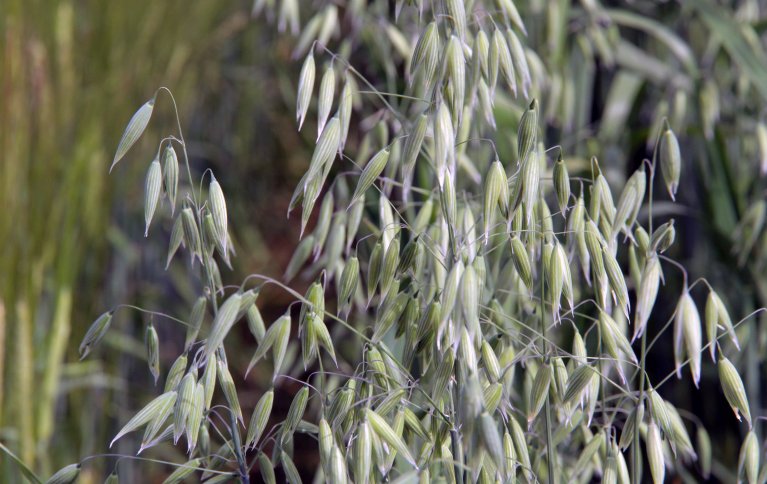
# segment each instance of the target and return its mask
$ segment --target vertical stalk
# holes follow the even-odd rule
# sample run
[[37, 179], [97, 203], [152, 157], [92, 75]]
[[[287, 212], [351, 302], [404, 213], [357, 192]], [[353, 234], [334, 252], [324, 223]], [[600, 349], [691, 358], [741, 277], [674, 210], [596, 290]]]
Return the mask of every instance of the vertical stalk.
[[[451, 439], [453, 458], [457, 483], [462, 484], [465, 482], [464, 477], [464, 472], [465, 466], [463, 449], [461, 441], [461, 437], [454, 425], [451, 431]], [[449, 414], [455, 422], [455, 407], [453, 394], [455, 390], [455, 386], [454, 385], [449, 394], [450, 398], [449, 405]]]
[[[632, 447], [632, 459], [631, 482], [637, 483], [640, 473], [639, 468], [640, 464], [639, 433], [639, 429], [641, 422], [639, 412], [635, 412], [635, 429]], [[661, 133], [660, 131], [654, 148], [652, 161], [650, 165], [649, 197], [648, 204], [648, 216], [649, 236], [652, 237], [653, 229], [653, 192], [656, 167], [657, 154]], [[646, 343], [647, 327], [642, 332], [640, 347], [639, 390], [636, 409], [643, 403], [644, 396], [646, 373]]]
[[17, 301], [15, 316], [16, 327], [14, 357], [14, 368], [15, 378], [13, 384], [14, 391], [12, 404], [14, 408], [15, 424], [18, 428], [20, 457], [23, 462], [34, 462], [34, 431], [33, 416], [34, 400], [31, 386], [34, 380], [34, 365], [32, 323], [29, 306], [28, 299], [22, 296]]
[[244, 456], [242, 452], [242, 445], [239, 431], [237, 418], [233, 412], [230, 412], [231, 426], [231, 431], [235, 456], [238, 464], [238, 471], [241, 483], [243, 484], [249, 484], [249, 476], [248, 467]]
[[[604, 428], [607, 429], [608, 425], [608, 421], [606, 401], [603, 361], [602, 329], [600, 324], [597, 325], [599, 341], [598, 339], [598, 362], [600, 378], [600, 392], [602, 419]], [[609, 449], [609, 443], [608, 432], [605, 432], [605, 444], [607, 449]]]
[[[190, 185], [190, 190], [194, 207], [194, 212], [200, 233], [201, 247], [204, 257], [206, 249], [206, 241], [204, 227], [204, 223], [200, 211], [200, 202], [194, 190], [194, 181], [191, 172], [189, 157], [186, 142], [184, 138], [177, 104], [174, 96], [170, 90], [165, 87], [160, 87], [157, 92], [164, 91], [170, 96], [173, 105], [179, 136], [180, 143], [182, 147], [185, 166]], [[202, 265], [211, 291], [210, 298], [213, 309], [214, 315], [218, 313], [218, 305], [215, 287], [215, 282], [212, 271], [204, 259]], [[199, 196], [202, 197], [201, 191]]]
[[6, 317], [4, 300], [0, 291], [0, 426], [3, 426], [4, 406], [4, 380], [5, 360], [7, 356], [6, 351]]
[[70, 285], [65, 285], [57, 291], [54, 315], [52, 321], [46, 349], [46, 360], [43, 372], [37, 412], [37, 428], [36, 437], [38, 445], [47, 445], [53, 433], [55, 404], [62, 366], [64, 360], [71, 329], [70, 318], [72, 307], [72, 291]]
[[546, 437], [547, 445], [547, 450], [548, 456], [547, 461], [549, 476], [549, 483], [552, 484], [555, 482], [554, 475], [554, 449], [552, 449], [553, 440], [552, 429], [550, 402], [549, 396], [548, 395], [545, 404]]
[[[541, 304], [540, 321], [544, 352], [544, 364], [548, 364], [549, 360], [549, 352], [550, 350], [547, 335], [545, 316], [545, 286], [544, 275], [545, 271], [544, 264], [544, 237], [541, 229], [540, 242], [541, 270], [539, 275], [541, 291]], [[554, 484], [554, 455], [552, 431], [551, 411], [550, 404], [550, 390], [546, 397], [544, 410], [545, 414], [547, 460], [549, 479], [550, 484]]]
[[[635, 428], [633, 437], [632, 452], [632, 469], [631, 482], [636, 483], [639, 477], [640, 455], [639, 445], [640, 437], [639, 427], [641, 423], [639, 412], [635, 412]], [[637, 408], [641, 405], [644, 397], [645, 381], [646, 344], [646, 331], [644, 331], [641, 338], [640, 360], [639, 379], [639, 397], [637, 403]]]

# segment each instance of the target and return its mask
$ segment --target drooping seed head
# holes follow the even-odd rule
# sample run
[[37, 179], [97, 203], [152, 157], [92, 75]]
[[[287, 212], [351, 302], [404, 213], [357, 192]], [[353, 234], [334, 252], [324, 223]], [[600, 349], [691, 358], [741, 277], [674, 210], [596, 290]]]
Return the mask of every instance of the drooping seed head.
[[168, 407], [174, 408], [177, 400], [177, 394], [174, 390], [162, 394], [151, 401], [130, 419], [122, 429], [118, 433], [110, 443], [110, 447], [119, 439], [126, 434], [136, 430], [142, 426], [164, 415], [168, 416]]
[[184, 377], [179, 385], [178, 396], [176, 400], [174, 409], [173, 432], [173, 438], [175, 444], [186, 428], [189, 416], [193, 409], [197, 384], [194, 374], [190, 371]]
[[674, 133], [665, 122], [665, 129], [661, 136], [659, 153], [660, 159], [661, 171], [669, 194], [672, 200], [675, 199], [679, 183], [681, 168], [681, 156], [678, 141]]
[[696, 439], [698, 460], [701, 470], [701, 474], [706, 480], [710, 476], [712, 464], [712, 449], [709, 435], [705, 428], [701, 425], [697, 426]]
[[274, 390], [270, 390], [263, 394], [257, 403], [253, 412], [247, 431], [245, 443], [246, 448], [251, 448], [255, 447], [266, 428], [272, 409], [274, 397]]
[[[697, 388], [700, 379], [702, 347], [702, 328], [699, 313], [695, 304], [686, 288], [678, 303], [675, 321], [675, 357], [677, 368], [677, 374], [680, 375], [680, 368], [683, 361], [685, 352], [688, 357], [690, 369], [694, 382]], [[684, 351], [682, 351], [682, 344], [684, 344]]]
[[109, 329], [113, 317], [114, 311], [110, 310], [100, 315], [91, 325], [87, 331], [79, 347], [80, 360], [84, 359], [100, 341]]
[[172, 143], [168, 143], [163, 154], [163, 179], [166, 193], [169, 199], [171, 207], [171, 216], [174, 212], [178, 188], [179, 172], [179, 165], [178, 158]]
[[665, 476], [665, 467], [663, 453], [663, 447], [660, 432], [658, 427], [652, 420], [648, 427], [646, 442], [646, 448], [649, 465], [652, 479], [655, 484], [663, 484]]
[[145, 238], [148, 234], [149, 226], [153, 218], [160, 196], [162, 189], [162, 170], [159, 160], [156, 159], [151, 162], [146, 178], [145, 187], [145, 197], [144, 201], [145, 207], [145, 221], [146, 225], [145, 232]]
[[188, 481], [186, 480], [204, 464], [203, 458], [199, 458], [192, 459], [177, 467], [175, 471], [170, 474], [163, 482], [163, 484], [178, 484]]
[[165, 269], [167, 270], [175, 254], [184, 242], [184, 234], [183, 221], [181, 216], [176, 217], [172, 227], [167, 256]]
[[747, 395], [741, 378], [737, 370], [729, 360], [720, 353], [718, 365], [718, 369], [721, 388], [737, 419], [741, 421], [741, 415], [745, 418], [750, 429], [752, 425], [751, 415]]
[[187, 207], [182, 210], [181, 218], [182, 217], [184, 239], [193, 261], [195, 255], [202, 261], [202, 252], [199, 228], [195, 219], [194, 213], [191, 208]]
[[335, 79], [335, 72], [331, 64], [325, 71], [320, 84], [318, 102], [318, 140], [324, 127], [330, 113], [334, 98], [336, 80]]
[[617, 303], [622, 309], [627, 318], [630, 306], [627, 286], [625, 280], [622, 270], [616, 259], [610, 251], [603, 247], [602, 255], [605, 269], [612, 293]]
[[305, 411], [309, 396], [309, 389], [306, 387], [302, 387], [295, 396], [289, 408], [288, 413], [283, 425], [281, 441], [286, 442], [292, 435], [295, 431], [303, 416]]
[[[465, 59], [461, 42], [457, 37], [453, 35], [448, 42], [446, 49], [445, 55], [447, 70], [447, 76], [452, 87], [451, 106], [451, 112], [455, 129], [461, 123], [466, 87]], [[449, 0], [457, 3], [461, 0]]]
[[315, 80], [316, 70], [313, 52], [310, 51], [305, 60], [300, 73], [297, 93], [296, 110], [296, 118], [299, 125], [298, 128], [300, 130], [303, 124], [310, 102]]
[[433, 160], [440, 187], [444, 185], [446, 175], [448, 168], [455, 165], [455, 135], [454, 126], [449, 109], [443, 101], [439, 106], [434, 116], [434, 124], [433, 128], [434, 138], [434, 156]]
[[168, 392], [176, 389], [177, 386], [186, 372], [188, 360], [187, 353], [182, 353], [174, 362], [170, 369], [166, 378], [166, 382], [164, 392]]
[[665, 252], [673, 243], [675, 239], [674, 219], [673, 218], [659, 227], [654, 231], [650, 241], [650, 251], [661, 253]]
[[385, 168], [390, 154], [389, 148], [387, 147], [377, 153], [367, 164], [360, 177], [352, 199], [352, 203], [358, 200], [375, 181], [381, 174]]
[[760, 444], [755, 433], [752, 429], [746, 436], [740, 450], [738, 464], [738, 474], [744, 474], [749, 484], [755, 484], [759, 481], [758, 477], [759, 473], [759, 466]]
[[414, 77], [420, 73], [425, 87], [424, 92], [429, 93], [435, 80], [436, 74], [439, 66], [441, 49], [438, 28], [436, 22], [432, 21], [425, 28], [415, 47], [410, 63], [410, 82], [412, 83]]
[[494, 219], [496, 207], [500, 207], [503, 212], [507, 212], [508, 197], [507, 180], [502, 164], [498, 161], [494, 161], [491, 165], [490, 169], [486, 178], [484, 193], [483, 215], [484, 229], [483, 233], [486, 245], [489, 240], [489, 231]]
[[212, 325], [211, 331], [205, 346], [205, 354], [207, 358], [214, 353], [221, 345], [236, 321], [240, 307], [242, 295], [238, 292], [230, 296], [221, 306]]
[[487, 79], [488, 73], [489, 52], [490, 48], [489, 40], [485, 31], [480, 29], [475, 36], [474, 44], [473, 61], [478, 63], [482, 75]]
[[758, 147], [760, 172], [762, 176], [767, 175], [767, 125], [763, 122], [760, 121], [757, 125], [756, 130], [756, 135]]
[[[507, 82], [512, 95], [516, 96], [517, 90], [513, 60], [506, 40], [500, 30], [496, 29], [493, 34], [492, 39], [491, 54], [491, 63], [497, 64], [492, 76], [496, 76], [499, 70]], [[491, 78], [491, 90], [494, 90], [496, 77]]]
[[139, 138], [146, 128], [151, 117], [156, 99], [153, 97], [139, 108], [134, 114], [128, 123], [119, 143], [112, 163], [109, 170], [111, 172], [115, 165], [124, 157], [127, 152]]
[[355, 482], [363, 484], [369, 482], [369, 478], [372, 465], [372, 440], [370, 424], [365, 420], [359, 425], [353, 451], [354, 471]]
[[[506, 36], [510, 50], [513, 62], [516, 67], [517, 74], [521, 77], [522, 91], [523, 96], [527, 97], [532, 84], [531, 70], [524, 47], [518, 37], [512, 29], [506, 29]], [[524, 27], [519, 27], [524, 33]]]
[[77, 463], [73, 464], [70, 464], [62, 468], [52, 475], [46, 482], [46, 484], [70, 484], [74, 483], [77, 479], [79, 475], [81, 467], [81, 463]]
[[201, 382], [197, 382], [194, 394], [193, 403], [191, 410], [188, 415], [186, 425], [186, 433], [185, 433], [188, 445], [188, 449], [187, 453], [191, 455], [196, 448], [203, 417], [204, 410], [205, 390], [203, 385]]
[[160, 370], [159, 355], [159, 341], [157, 332], [152, 323], [150, 322], [147, 326], [145, 334], [145, 342], [147, 353], [147, 360], [150, 372], [154, 379], [154, 383], [156, 384], [159, 377]]
[[661, 275], [661, 270], [659, 261], [657, 255], [652, 254], [647, 260], [642, 274], [638, 291], [637, 296], [634, 339], [641, 335], [645, 328], [656, 299], [659, 287]]
[[550, 365], [544, 363], [544, 364], [540, 366], [536, 374], [531, 391], [530, 404], [527, 414], [527, 418], [528, 424], [532, 422], [541, 410], [548, 396], [552, 378], [552, 371]]
[[565, 217], [570, 197], [570, 183], [568, 171], [566, 165], [563, 160], [561, 152], [560, 152], [554, 166], [554, 170], [553, 174], [554, 180], [554, 186], [560, 211], [563, 217]]
[[538, 116], [538, 103], [536, 99], [533, 99], [528, 108], [523, 114], [519, 124], [517, 142], [518, 158], [520, 162], [524, 162], [537, 144]]

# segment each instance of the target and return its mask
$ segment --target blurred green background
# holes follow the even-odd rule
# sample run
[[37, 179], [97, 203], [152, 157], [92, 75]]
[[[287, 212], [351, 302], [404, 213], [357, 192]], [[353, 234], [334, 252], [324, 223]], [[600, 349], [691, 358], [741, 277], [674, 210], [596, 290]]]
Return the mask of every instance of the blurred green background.
[[[176, 96], [196, 179], [210, 167], [227, 190], [232, 220], [237, 220], [237, 274], [225, 274], [227, 282], [256, 271], [279, 276], [291, 253], [298, 230], [284, 218], [292, 184], [300, 177], [308, 145], [297, 134], [284, 98], [294, 75], [289, 40], [280, 41], [272, 29], [251, 21], [248, 1], [189, 2], [185, 1], [11, 0], [0, 3], [0, 199], [5, 208], [0, 216], [0, 434], [0, 440], [43, 475], [86, 455], [103, 453], [116, 428], [154, 390], [143, 363], [143, 321], [138, 313], [118, 312], [113, 332], [95, 358], [77, 362], [77, 345], [95, 315], [122, 302], [172, 313], [185, 311], [193, 289], [182, 264], [163, 271], [169, 227], [155, 226], [149, 238], [143, 238], [143, 176], [160, 137], [176, 131], [172, 105], [168, 97], [160, 99], [147, 135], [109, 177], [108, 166], [129, 116], [160, 86], [168, 86]], [[166, 366], [184, 344], [177, 328], [158, 326]], [[265, 317], [288, 303], [280, 293], [266, 298]], [[13, 475], [4, 457], [0, 475]], [[103, 459], [97, 469], [112, 471]]]
[[[145, 321], [139, 312], [118, 311], [111, 333], [93, 358], [77, 362], [77, 345], [91, 321], [106, 309], [127, 303], [185, 317], [196, 290], [183, 263], [163, 270], [170, 225], [157, 224], [143, 237], [143, 176], [162, 136], [176, 131], [171, 101], [161, 94], [148, 133], [109, 177], [108, 168], [124, 126], [134, 111], [161, 86], [170, 87], [176, 98], [196, 180], [210, 167], [227, 194], [237, 254], [234, 272], [224, 272], [225, 285], [254, 272], [280, 277], [298, 239], [298, 217], [284, 218], [291, 193], [308, 162], [314, 126], [297, 133], [293, 115], [295, 86], [300, 62], [290, 56], [296, 41], [262, 18], [251, 19], [249, 0], [200, 1], [4, 0], [0, 5], [0, 351], [0, 440], [42, 475], [88, 455], [104, 453], [117, 428], [155, 391], [144, 361], [143, 332]], [[584, 160], [597, 153], [615, 190], [650, 152], [660, 118], [668, 116], [681, 141], [685, 159], [681, 205], [671, 207], [660, 188], [656, 212], [677, 218], [678, 241], [672, 255], [688, 267], [692, 279], [705, 275], [725, 297], [736, 320], [767, 303], [767, 242], [761, 226], [739, 229], [756, 231], [754, 246], [733, 252], [732, 235], [747, 222], [749, 210], [765, 198], [765, 181], [759, 174], [759, 153], [754, 134], [767, 94], [767, 58], [764, 53], [765, 5], [759, 1], [710, 2], [607, 2], [596, 14], [583, 2], [537, 0], [520, 7], [530, 33], [528, 41], [548, 73], [547, 98], [542, 100], [548, 143], [562, 142], [566, 156]], [[700, 417], [711, 433], [725, 467], [735, 466], [742, 428], [720, 417], [730, 411], [717, 389], [715, 368], [708, 364], [699, 393], [686, 380], [664, 386], [665, 397]], [[738, 331], [747, 348], [734, 359], [744, 375], [753, 413], [764, 415], [767, 335], [765, 317], [756, 317]], [[243, 406], [249, 411], [268, 382], [257, 373], [241, 378], [252, 351], [244, 329], [241, 351], [229, 351]], [[650, 332], [659, 330], [673, 310], [681, 285], [681, 275], [669, 273]], [[507, 153], [518, 108], [499, 102], [497, 113], [499, 151]], [[183, 346], [183, 331], [158, 324], [164, 365], [170, 365]], [[674, 369], [670, 337], [655, 348], [648, 365], [655, 381]], [[292, 301], [276, 290], [258, 297], [265, 320], [272, 321]], [[82, 482], [97, 482], [114, 467], [114, 457], [96, 459]], [[354, 47], [352, 57], [367, 61], [377, 39], [369, 37]], [[181, 461], [181, 454], [168, 445], [151, 454], [154, 458]], [[9, 459], [0, 459], [0, 476], [16, 476]], [[380, 71], [362, 61], [361, 71], [375, 82]], [[161, 474], [168, 469], [142, 464], [141, 475]], [[564, 12], [565, 25], [551, 25], [553, 8]], [[111, 452], [130, 454], [134, 449], [130, 442], [118, 444]], [[121, 472], [138, 472], [137, 463], [122, 461]], [[301, 468], [309, 473], [315, 461], [309, 452]], [[327, 2], [301, 3], [307, 11]]]

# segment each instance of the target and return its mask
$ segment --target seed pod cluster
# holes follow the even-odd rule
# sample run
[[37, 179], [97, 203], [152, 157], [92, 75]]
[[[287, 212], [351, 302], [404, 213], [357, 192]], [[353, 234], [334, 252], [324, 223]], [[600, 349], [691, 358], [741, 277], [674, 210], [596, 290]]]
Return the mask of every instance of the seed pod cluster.
[[[629, 482], [628, 451], [638, 463], [646, 454], [650, 478], [658, 483], [697, 456], [704, 475], [711, 473], [711, 443], [700, 425], [693, 446], [686, 414], [661, 396], [643, 366], [658, 328], [656, 304], [678, 232], [673, 219], [659, 225], [644, 198], [657, 168], [673, 201], [680, 189], [681, 151], [675, 133], [664, 122], [648, 172], [643, 164], [621, 185], [610, 152], [601, 163], [577, 144], [566, 160], [552, 134], [571, 132], [582, 110], [574, 82], [556, 68], [563, 40], [549, 31], [558, 26], [578, 39], [572, 46], [584, 59], [584, 77], [596, 54], [605, 65], [621, 65], [618, 25], [637, 23], [591, 2], [583, 2], [584, 23], [569, 24], [559, 1], [546, 8], [547, 29], [529, 38], [514, 1], [392, 2], [392, 9], [376, 9], [377, 2], [324, 2], [299, 8], [298, 1], [257, 0], [254, 11], [272, 13], [280, 27], [297, 32], [295, 56], [303, 59], [295, 94], [298, 131], [307, 119], [317, 120], [317, 135], [300, 135], [315, 146], [289, 203], [289, 213], [301, 207], [300, 240], [281, 280], [253, 275], [236, 286], [219, 269], [220, 260], [231, 268], [235, 214], [230, 215], [222, 184], [210, 173], [207, 194], [179, 186], [179, 154], [186, 158], [185, 141], [170, 137], [149, 165], [145, 187], [145, 225], [161, 226], [163, 192], [168, 195], [173, 220], [166, 266], [180, 249], [201, 265], [200, 292], [186, 321], [184, 352], [167, 372], [165, 390], [135, 415], [114, 439], [145, 426], [141, 450], [184, 435], [190, 460], [170, 477], [181, 481], [201, 467], [205, 482], [228, 479], [257, 465], [265, 482], [274, 482], [276, 468], [292, 483], [300, 480], [294, 445], [299, 433], [311, 433], [319, 445], [319, 478], [332, 482], [441, 481], [503, 482], [572, 479]], [[718, 367], [722, 390], [737, 417], [753, 422], [741, 376], [727, 357], [739, 344], [735, 325], [717, 292], [709, 290], [703, 321], [695, 301], [702, 285], [690, 282], [679, 298], [670, 337], [678, 376], [687, 366], [695, 386], [706, 375], [703, 333]], [[264, 384], [250, 409], [241, 401], [240, 373], [227, 360], [228, 341], [238, 336], [242, 319], [247, 320], [252, 357], [246, 371]], [[350, 63], [369, 40], [358, 34], [371, 14], [376, 15], [376, 55], [386, 62], [387, 90]], [[757, 251], [767, 211], [764, 202], [747, 208], [735, 231], [741, 262]], [[298, 319], [290, 310], [268, 325], [262, 316], [267, 287], [279, 286], [297, 299]], [[154, 99], [132, 118], [112, 163], [119, 161], [147, 127]], [[759, 458], [754, 433], [744, 439], [739, 471], [748, 480], [758, 480]], [[84, 358], [103, 337], [113, 320], [111, 311], [99, 317], [86, 334], [79, 351]], [[155, 380], [160, 376], [158, 334], [151, 325], [146, 333], [148, 361]], [[541, 59], [526, 43], [547, 34], [552, 58]], [[277, 400], [290, 387], [295, 392], [284, 420], [270, 427], [283, 405]], [[701, 114], [711, 124], [717, 109], [709, 102]], [[306, 282], [303, 296], [282, 282]], [[404, 65], [407, 78], [397, 83], [396, 75]], [[153, 321], [174, 320], [158, 313]], [[757, 127], [758, 144], [767, 136]]]

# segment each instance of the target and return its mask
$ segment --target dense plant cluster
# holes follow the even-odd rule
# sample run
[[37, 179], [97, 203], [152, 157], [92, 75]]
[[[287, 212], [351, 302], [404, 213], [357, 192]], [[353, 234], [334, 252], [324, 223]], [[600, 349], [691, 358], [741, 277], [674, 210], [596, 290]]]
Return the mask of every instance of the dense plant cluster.
[[[621, 185], [609, 184], [600, 152], [569, 157], [562, 135], [577, 122], [578, 100], [564, 74], [550, 70], [563, 50], [570, 2], [553, 2], [548, 21], [562, 29], [544, 54], [530, 47], [534, 35], [511, 0], [384, 2], [321, 2], [303, 9], [297, 0], [256, 1], [254, 8], [298, 36], [294, 53], [304, 59], [297, 84], [296, 111], [298, 130], [316, 130], [316, 147], [291, 201], [290, 211], [301, 213], [301, 238], [283, 281], [252, 274], [235, 286], [223, 285], [219, 264], [231, 265], [234, 256], [225, 193], [212, 172], [193, 180], [181, 127], [161, 141], [146, 177], [145, 220], [148, 233], [156, 216], [174, 217], [167, 264], [187, 263], [205, 287], [185, 320], [154, 313], [155, 325], [174, 321], [186, 327], [186, 348], [166, 374], [164, 390], [127, 422], [115, 440], [144, 427], [140, 452], [168, 440], [184, 442], [189, 458], [168, 480], [175, 483], [200, 470], [207, 483], [238, 478], [246, 483], [256, 467], [265, 481], [274, 482], [276, 468], [291, 482], [301, 482], [292, 451], [296, 432], [315, 437], [320, 457], [319, 475], [329, 482], [515, 482], [588, 482], [596, 476], [607, 482], [640, 482], [643, 472], [660, 484], [667, 473], [710, 477], [713, 459], [711, 442], [701, 422], [663, 398], [660, 389], [672, 378], [689, 378], [698, 386], [704, 366], [716, 367], [722, 392], [746, 431], [736, 473], [749, 482], [763, 482], [766, 469], [745, 387], [732, 359], [742, 344], [735, 331], [750, 318], [732, 319], [723, 299], [705, 279], [688, 280], [688, 272], [669, 255], [677, 237], [674, 220], [655, 223], [653, 203], [660, 194], [673, 200], [688, 190], [685, 156], [674, 130], [685, 115], [667, 112], [649, 132], [652, 153]], [[256, 342], [249, 370], [269, 358], [275, 386], [290, 378], [303, 382], [283, 422], [269, 426], [275, 392], [265, 392], [247, 419], [227, 364], [226, 337], [239, 321], [246, 323]], [[583, 1], [580, 14], [587, 27], [576, 48], [605, 62], [629, 48], [617, 35], [616, 22], [651, 31], [646, 20]], [[649, 321], [666, 275], [680, 270], [685, 283], [672, 318], [661, 330], [650, 334]], [[294, 295], [300, 309], [265, 323], [256, 303], [263, 285], [276, 285]], [[119, 162], [144, 131], [155, 108], [171, 92], [162, 89], [131, 118], [112, 164]], [[755, 247], [764, 219], [764, 200], [748, 209], [738, 227], [738, 253], [744, 261]], [[656, 340], [672, 340], [675, 374], [652, 381], [645, 370]], [[84, 358], [110, 327], [114, 310], [99, 316], [79, 348]], [[157, 333], [150, 323], [146, 335], [150, 369], [156, 380], [160, 375]], [[512, 114], [515, 133], [496, 131], [498, 106]], [[303, 296], [286, 285], [298, 275], [314, 281]], [[713, 131], [719, 109], [706, 97], [703, 113]], [[688, 70], [691, 53], [664, 37]], [[78, 465], [62, 469], [59, 483], [77, 475]], [[767, 152], [767, 130], [759, 123], [756, 138]], [[357, 64], [360, 51], [370, 54], [369, 65]], [[218, 391], [226, 405], [212, 405]], [[341, 336], [356, 342], [339, 348]], [[311, 14], [302, 26], [301, 11]]]

